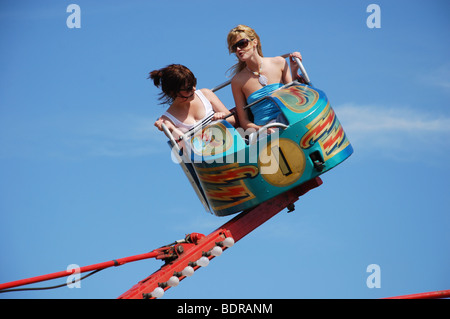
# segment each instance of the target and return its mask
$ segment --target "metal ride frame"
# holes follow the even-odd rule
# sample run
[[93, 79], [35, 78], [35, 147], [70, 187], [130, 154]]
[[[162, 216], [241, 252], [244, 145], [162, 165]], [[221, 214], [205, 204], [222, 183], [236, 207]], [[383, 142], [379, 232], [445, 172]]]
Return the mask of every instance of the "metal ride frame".
[[[155, 258], [164, 261], [164, 265], [148, 277], [140, 281], [127, 291], [117, 298], [122, 299], [153, 299], [162, 297], [165, 291], [178, 285], [180, 281], [194, 274], [199, 268], [207, 266], [212, 259], [221, 255], [223, 251], [231, 247], [240, 240], [287, 207], [289, 213], [294, 210], [294, 204], [303, 194], [323, 184], [319, 176], [309, 181], [276, 197], [272, 200], [263, 203], [250, 210], [242, 212], [206, 236], [198, 233], [189, 234], [183, 239], [146, 253], [118, 259], [70, 270], [63, 271], [16, 281], [0, 284], [0, 293], [18, 290], [36, 290], [49, 288], [34, 288], [14, 289], [17, 287], [86, 272], [92, 272], [85, 277], [106, 268], [120, 266], [127, 263], [151, 258]], [[450, 298], [450, 290], [439, 291], [394, 297], [392, 299]], [[304, 80], [309, 84], [309, 79], [301, 63], [297, 58]], [[228, 81], [212, 89], [216, 91], [228, 85], [232, 82]], [[171, 145], [177, 145], [176, 141], [171, 137]], [[171, 136], [170, 132], [166, 131], [166, 135]], [[285, 53], [284, 58], [290, 55]]]
[[12, 288], [68, 276], [78, 273], [102, 270], [111, 267], [116, 267], [130, 262], [152, 258], [163, 260], [165, 264], [158, 270], [135, 285], [129, 290], [117, 298], [122, 299], [153, 299], [161, 297], [166, 290], [177, 285], [182, 280], [194, 274], [197, 269], [207, 266], [210, 260], [222, 254], [223, 251], [233, 246], [238, 241], [284, 209], [294, 210], [294, 203], [304, 194], [310, 190], [321, 185], [323, 181], [318, 177], [285, 193], [281, 194], [273, 200], [263, 203], [251, 210], [241, 213], [208, 235], [193, 233], [189, 234], [182, 240], [177, 241], [172, 244], [159, 248], [147, 253], [118, 259], [70, 270], [58, 272], [16, 281], [0, 284], [0, 292], [15, 291]]
[[[212, 259], [221, 255], [223, 251], [231, 247], [240, 240], [287, 207], [289, 213], [294, 210], [294, 203], [304, 194], [322, 184], [322, 180], [318, 177], [300, 186], [278, 196], [272, 200], [261, 204], [252, 210], [241, 213], [206, 236], [198, 233], [188, 234], [184, 239], [146, 253], [118, 259], [83, 267], [77, 270], [73, 269], [11, 282], [0, 284], [0, 292], [15, 290], [13, 288], [35, 283], [73, 275], [76, 271], [80, 273], [91, 271], [91, 273], [111, 267], [116, 267], [131, 262], [152, 258], [160, 259], [166, 263], [151, 275], [137, 283], [130, 289], [118, 297], [118, 299], [154, 299], [162, 297], [165, 291], [178, 285], [180, 281], [194, 274], [199, 268], [207, 266]], [[445, 290], [385, 298], [387, 299], [429, 299], [450, 298], [450, 290]]]

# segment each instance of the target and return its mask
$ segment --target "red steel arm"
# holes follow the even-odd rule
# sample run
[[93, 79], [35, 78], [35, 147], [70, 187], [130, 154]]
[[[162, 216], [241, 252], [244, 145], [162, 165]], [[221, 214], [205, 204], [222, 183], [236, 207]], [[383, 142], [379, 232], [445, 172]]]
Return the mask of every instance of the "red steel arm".
[[[11, 288], [68, 276], [72, 274], [104, 269], [109, 267], [122, 265], [129, 262], [152, 258], [164, 260], [165, 264], [157, 271], [135, 285], [129, 290], [120, 296], [119, 299], [129, 299], [156, 298], [152, 294], [156, 288], [166, 290], [170, 288], [167, 283], [171, 277], [176, 277], [182, 280], [186, 277], [182, 273], [183, 269], [190, 265], [195, 270], [201, 267], [196, 263], [202, 256], [210, 260], [215, 257], [209, 253], [215, 246], [220, 246], [222, 250], [228, 249], [223, 244], [226, 238], [232, 238], [233, 242], [237, 242], [288, 206], [290, 210], [299, 197], [322, 184], [322, 180], [318, 177], [271, 200], [266, 202], [249, 211], [241, 213], [217, 229], [207, 236], [196, 233], [189, 234], [185, 239], [155, 250], [151, 252], [118, 259], [70, 270], [63, 271], [16, 281], [0, 284], [0, 290], [5, 290]], [[385, 298], [386, 299], [427, 299], [450, 298], [450, 290], [437, 291]]]
[[226, 238], [232, 238], [234, 243], [241, 239], [285, 208], [296, 202], [298, 198], [310, 190], [321, 185], [323, 181], [318, 177], [264, 203], [249, 211], [240, 214], [207, 236], [195, 233], [186, 236], [185, 240], [179, 241], [171, 245], [154, 250], [150, 252], [82, 267], [0, 284], [0, 290], [4, 290], [30, 284], [69, 276], [75, 273], [80, 273], [104, 269], [115, 266], [119, 266], [129, 262], [152, 258], [164, 260], [165, 264], [157, 271], [147, 278], [141, 281], [119, 297], [120, 299], [153, 298], [152, 293], [156, 287], [160, 287], [166, 290], [170, 288], [166, 283], [174, 274], [181, 280], [185, 278], [181, 273], [185, 267], [192, 266], [196, 271], [200, 266], [195, 263], [202, 257], [206, 257], [210, 260], [215, 257], [209, 253], [216, 246], [220, 246], [223, 251], [228, 248], [222, 244]]
[[442, 291], [437, 291], [421, 293], [400, 296], [385, 298], [386, 299], [433, 299], [450, 298], [450, 290], [440, 290]]
[[69, 276], [75, 273], [80, 273], [108, 268], [114, 266], [119, 266], [129, 262], [131, 262], [151, 258], [155, 258], [162, 253], [159, 251], [154, 251], [147, 253], [141, 254], [101, 263], [95, 264], [88, 266], [81, 267], [78, 269], [74, 269], [62, 271], [30, 278], [15, 281], [6, 283], [0, 284], [0, 290], [2, 290], [25, 285], [54, 279]]
[[[129, 290], [120, 296], [119, 299], [132, 299], [153, 298], [152, 293], [155, 289], [159, 287], [165, 290], [171, 288], [166, 285], [170, 277], [178, 274], [179, 280], [183, 280], [186, 276], [179, 276], [179, 273], [190, 263], [194, 262], [204, 255], [220, 242], [227, 237], [232, 237], [235, 243], [241, 239], [285, 208], [296, 202], [298, 198], [310, 190], [321, 185], [323, 181], [318, 177], [278, 196], [272, 200], [266, 202], [249, 211], [240, 214], [222, 226], [217, 229], [209, 235], [198, 240], [197, 244], [183, 245], [184, 252], [176, 259], [166, 264], [150, 276], [136, 284]], [[214, 258], [213, 256], [208, 256], [208, 260]], [[194, 266], [195, 271], [200, 266]]]

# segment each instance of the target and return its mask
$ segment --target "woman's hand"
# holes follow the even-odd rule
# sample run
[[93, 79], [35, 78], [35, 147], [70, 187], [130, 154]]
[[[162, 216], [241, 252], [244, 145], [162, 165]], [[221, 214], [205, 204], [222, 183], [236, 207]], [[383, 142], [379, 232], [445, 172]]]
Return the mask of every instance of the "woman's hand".
[[299, 66], [296, 62], [295, 58], [297, 58], [301, 61], [302, 61], [302, 57], [300, 53], [301, 52], [294, 52], [289, 55], [290, 57], [291, 72], [294, 80], [297, 76], [299, 68]]
[[223, 112], [215, 112], [212, 119], [213, 121], [220, 120], [225, 118], [227, 114]]
[[154, 124], [154, 126], [158, 128], [161, 132], [163, 130], [162, 127], [163, 122], [164, 124], [164, 120], [161, 118], [160, 118], [156, 120]]
[[[172, 134], [174, 138], [178, 140], [182, 135], [183, 137], [183, 132], [181, 131], [176, 127], [171, 122], [164, 118], [161, 117], [155, 121], [154, 126], [158, 128], [160, 131], [164, 131], [162, 127], [163, 124], [165, 124], [167, 128]], [[164, 132], [165, 134], [167, 133], [165, 132]]]
[[302, 61], [302, 57], [300, 53], [301, 52], [294, 52], [289, 55], [291, 60], [291, 62], [295, 62], [296, 64], [295, 57], [299, 58], [300, 61]]

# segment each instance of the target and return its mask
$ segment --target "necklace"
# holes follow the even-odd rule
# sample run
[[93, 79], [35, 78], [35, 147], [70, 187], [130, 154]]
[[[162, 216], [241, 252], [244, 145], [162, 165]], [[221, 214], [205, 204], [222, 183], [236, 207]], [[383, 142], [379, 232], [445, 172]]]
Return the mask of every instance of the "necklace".
[[254, 72], [249, 69], [248, 66], [246, 67], [248, 70], [249, 71], [254, 74], [254, 75], [259, 77], [258, 79], [259, 83], [263, 86], [266, 86], [268, 84], [268, 80], [267, 77], [261, 74], [262, 68], [262, 62], [261, 62], [259, 70], [259, 72]]

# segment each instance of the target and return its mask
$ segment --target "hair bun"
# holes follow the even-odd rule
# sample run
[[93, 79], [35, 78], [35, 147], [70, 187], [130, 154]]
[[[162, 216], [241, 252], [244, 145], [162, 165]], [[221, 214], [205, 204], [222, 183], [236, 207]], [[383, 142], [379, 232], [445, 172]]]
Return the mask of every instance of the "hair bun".
[[161, 83], [161, 79], [163, 75], [163, 72], [160, 70], [154, 70], [149, 73], [149, 78], [153, 80], [155, 86], [159, 87]]

